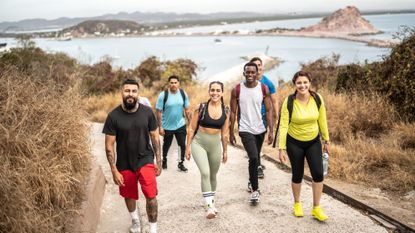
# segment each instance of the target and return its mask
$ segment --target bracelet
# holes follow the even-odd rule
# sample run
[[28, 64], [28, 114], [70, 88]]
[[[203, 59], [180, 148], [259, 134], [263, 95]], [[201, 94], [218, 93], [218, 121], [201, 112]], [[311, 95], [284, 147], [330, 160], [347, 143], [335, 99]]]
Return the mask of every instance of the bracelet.
[[326, 145], [330, 145], [330, 142], [328, 141], [324, 141], [325, 146]]

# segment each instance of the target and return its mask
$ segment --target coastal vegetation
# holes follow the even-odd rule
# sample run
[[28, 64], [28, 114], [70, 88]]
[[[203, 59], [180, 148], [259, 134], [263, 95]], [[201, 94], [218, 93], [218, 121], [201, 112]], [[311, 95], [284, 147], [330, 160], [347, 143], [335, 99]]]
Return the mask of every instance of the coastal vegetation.
[[[0, 109], [2, 113], [0, 120], [0, 155], [3, 161], [0, 165], [0, 230], [7, 232], [64, 232], [83, 199], [83, 191], [90, 163], [88, 120], [103, 122], [108, 112], [120, 103], [119, 86], [124, 78], [134, 78], [140, 81], [140, 95], [147, 97], [154, 107], [158, 95], [164, 88], [170, 75], [175, 74], [181, 77], [181, 84], [191, 98], [191, 108], [195, 109], [198, 104], [208, 99], [207, 87], [195, 81], [198, 66], [195, 62], [187, 59], [163, 60], [151, 55], [131, 69], [114, 68], [109, 60], [103, 60], [93, 65], [82, 64], [62, 53], [47, 53], [28, 40], [22, 40], [20, 46], [0, 55]], [[327, 108], [329, 126], [332, 143], [329, 173], [329, 178], [366, 185], [401, 194], [413, 190], [415, 186], [415, 119], [414, 114], [415, 92], [414, 74], [415, 54], [415, 31], [409, 28], [402, 36], [400, 44], [392, 48], [390, 55], [384, 57], [383, 61], [372, 63], [338, 65], [339, 55], [319, 59], [302, 65], [302, 69], [313, 73], [313, 87], [323, 95]], [[294, 90], [290, 83], [281, 83], [278, 89], [279, 103]], [[230, 85], [225, 88], [225, 102], [229, 103]], [[276, 149], [264, 148], [270, 151], [272, 156], [276, 156]]]
[[16, 48], [7, 53], [0, 56], [0, 152], [1, 161], [0, 166], [0, 232], [66, 232], [72, 218], [76, 213], [83, 198], [84, 187], [90, 165], [89, 140], [89, 129], [85, 112], [82, 106], [82, 98], [80, 94], [79, 79], [81, 75], [77, 72], [75, 60], [61, 53], [48, 54], [29, 43], [25, 42], [22, 48]]

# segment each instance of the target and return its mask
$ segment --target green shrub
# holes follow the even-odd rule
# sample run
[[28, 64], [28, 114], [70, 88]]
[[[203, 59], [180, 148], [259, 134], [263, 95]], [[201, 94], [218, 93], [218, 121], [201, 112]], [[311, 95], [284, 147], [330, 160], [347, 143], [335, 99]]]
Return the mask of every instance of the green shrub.
[[398, 115], [402, 118], [411, 122], [415, 120], [415, 80], [414, 76], [415, 72], [415, 29], [409, 29], [408, 27], [403, 35], [401, 43], [392, 48], [390, 55], [384, 57], [383, 61], [360, 65], [356, 64], [348, 65], [340, 69], [337, 78], [336, 91], [340, 92], [345, 91], [352, 91], [362, 93], [367, 93], [376, 92], [387, 97], [398, 110]]
[[312, 76], [312, 85], [317, 91], [322, 88], [326, 87], [331, 90], [335, 88], [336, 84], [336, 80], [337, 74], [339, 68], [338, 63], [341, 55], [335, 54], [330, 57], [323, 57], [312, 62], [306, 63], [301, 63], [301, 70], [309, 72]]

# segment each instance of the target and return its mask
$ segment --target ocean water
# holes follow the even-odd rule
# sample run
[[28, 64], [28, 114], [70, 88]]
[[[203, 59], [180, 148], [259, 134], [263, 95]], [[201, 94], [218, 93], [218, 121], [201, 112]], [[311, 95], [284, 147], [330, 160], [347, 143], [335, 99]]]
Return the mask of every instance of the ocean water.
[[[300, 64], [309, 62], [324, 56], [330, 56], [334, 53], [340, 54], [340, 63], [345, 64], [349, 63], [380, 60], [383, 56], [388, 54], [391, 50], [383, 48], [370, 47], [363, 43], [335, 39], [268, 36], [229, 36], [215, 37], [194, 36], [190, 37], [143, 37], [74, 39], [70, 41], [59, 41], [47, 39], [36, 39], [35, 41], [39, 47], [52, 52], [57, 51], [66, 53], [83, 63], [92, 64], [97, 62], [105, 56], [113, 57], [113, 65], [125, 68], [134, 68], [143, 60], [150, 56], [154, 55], [163, 60], [168, 60], [180, 58], [186, 58], [194, 60], [200, 67], [196, 79], [204, 79], [246, 61], [240, 58], [266, 52], [270, 56], [277, 57], [284, 61], [280, 66], [266, 73], [270, 78], [276, 82], [281, 79], [290, 80], [293, 74], [300, 69]], [[415, 14], [400, 14], [398, 15], [375, 15], [366, 17], [378, 28], [386, 32], [383, 36], [388, 37], [397, 31], [402, 24], [415, 25]], [[301, 27], [319, 22], [318, 18], [310, 19], [286, 20], [278, 21], [279, 27]], [[246, 28], [264, 29], [272, 25], [277, 25], [271, 21], [232, 25], [224, 25], [216, 27], [235, 27], [246, 26]], [[17, 43], [11, 39], [0, 39], [0, 42], [7, 42], [12, 45]], [[221, 42], [215, 42], [215, 38], [220, 38]], [[191, 30], [198, 30], [197, 27]]]

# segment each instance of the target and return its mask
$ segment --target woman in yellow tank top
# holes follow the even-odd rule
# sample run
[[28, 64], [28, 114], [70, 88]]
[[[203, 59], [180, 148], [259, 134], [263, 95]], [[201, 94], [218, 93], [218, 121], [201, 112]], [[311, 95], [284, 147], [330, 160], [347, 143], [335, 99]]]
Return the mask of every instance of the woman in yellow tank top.
[[[317, 220], [324, 221], [329, 218], [323, 211], [320, 206], [320, 201], [322, 193], [324, 176], [323, 175], [322, 150], [329, 152], [329, 138], [326, 115], [326, 109], [322, 97], [316, 93], [310, 90], [311, 76], [308, 72], [300, 71], [294, 75], [293, 80], [296, 90], [293, 97], [292, 111], [290, 120], [289, 112], [287, 107], [288, 97], [285, 100], [281, 109], [281, 117], [279, 131], [279, 159], [283, 162], [287, 161], [286, 152], [288, 155], [292, 170], [292, 188], [294, 199], [294, 216], [299, 217], [305, 216], [304, 215], [300, 199], [301, 184], [304, 171], [304, 160], [307, 160], [313, 180], [312, 186], [313, 192], [313, 208], [311, 213]], [[320, 102], [320, 107], [318, 107], [316, 100], [312, 95], [318, 95]], [[320, 139], [320, 133], [323, 141], [323, 149]]]

